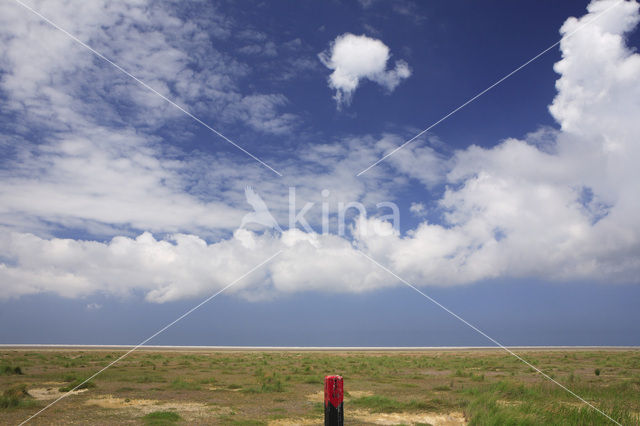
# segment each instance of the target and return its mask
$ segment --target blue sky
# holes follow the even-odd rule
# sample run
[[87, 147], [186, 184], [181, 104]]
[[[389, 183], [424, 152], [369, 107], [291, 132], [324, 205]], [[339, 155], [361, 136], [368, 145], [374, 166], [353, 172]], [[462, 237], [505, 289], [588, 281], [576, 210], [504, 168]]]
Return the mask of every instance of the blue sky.
[[[486, 345], [486, 341], [370, 260], [375, 260], [507, 345], [639, 345], [638, 315], [632, 304], [640, 297], [639, 149], [640, 67], [637, 2], [471, 2], [201, 2], [77, 2], [60, 0], [2, 4], [0, 16], [0, 318], [13, 324], [0, 330], [1, 343], [135, 344], [195, 304], [274, 257], [151, 344], [254, 345]], [[561, 39], [553, 49], [421, 137], [362, 174], [358, 173], [517, 67]], [[278, 230], [253, 215], [255, 196], [265, 204]], [[175, 107], [179, 106], [246, 150], [249, 156]], [[359, 204], [367, 216], [348, 210], [341, 228], [340, 205]], [[60, 27], [113, 62], [109, 64], [62, 32]], [[289, 222], [309, 202], [305, 222]], [[396, 218], [389, 217], [381, 202], [398, 206]], [[34, 11], [60, 28], [44, 22]]]

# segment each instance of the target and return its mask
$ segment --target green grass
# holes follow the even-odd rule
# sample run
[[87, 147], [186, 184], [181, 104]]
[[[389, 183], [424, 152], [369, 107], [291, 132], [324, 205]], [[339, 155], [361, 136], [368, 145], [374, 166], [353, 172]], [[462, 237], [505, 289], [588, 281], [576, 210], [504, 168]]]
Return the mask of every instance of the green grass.
[[181, 420], [180, 414], [170, 411], [156, 411], [146, 415], [142, 418], [146, 425], [167, 425], [175, 423]]
[[174, 380], [170, 383], [169, 388], [175, 390], [200, 390], [201, 386], [197, 383], [189, 381], [186, 381], [182, 379], [179, 378]]
[[35, 404], [28, 393], [26, 389], [26, 385], [23, 384], [14, 386], [4, 391], [0, 397], [0, 409], [4, 410], [12, 408], [25, 407], [29, 407]]
[[[542, 405], [528, 402], [512, 405], [501, 404], [494, 398], [487, 396], [474, 400], [470, 405], [467, 411], [471, 418], [469, 425], [496, 425], [527, 425], [550, 424], [562, 426], [577, 425], [609, 425], [613, 423], [600, 413], [586, 406], [574, 406], [550, 403]], [[605, 413], [625, 425], [639, 424], [640, 418], [620, 409], [604, 409]]]
[[307, 377], [302, 380], [302, 383], [309, 384], [322, 384], [324, 383], [324, 379], [321, 377]]
[[[84, 380], [80, 379], [74, 379], [72, 382], [66, 385], [59, 388], [60, 393], [61, 392], [67, 392], [73, 390], [89, 389], [97, 386], [92, 381], [90, 381], [83, 383]], [[77, 387], [78, 385], [77, 389], [73, 389]]]
[[7, 365], [5, 366], [1, 366], [0, 369], [0, 374], [5, 375], [22, 375], [24, 374], [21, 367], [19, 366], [11, 366]]
[[285, 391], [285, 387], [282, 381], [279, 376], [276, 372], [270, 375], [265, 375], [261, 369], [258, 369], [255, 373], [259, 383], [260, 387], [250, 387], [242, 390], [243, 392], [250, 393], [262, 393], [283, 392]]
[[[471, 396], [465, 411], [471, 419], [470, 425], [531, 425], [542, 424], [569, 425], [604, 425], [612, 423], [603, 414], [581, 403], [558, 387], [552, 386], [545, 382], [527, 386], [521, 383], [515, 383], [508, 381], [501, 381], [483, 387], [466, 389], [463, 393]], [[622, 394], [617, 397], [615, 389], [602, 389], [595, 392], [591, 385], [576, 385], [571, 390], [591, 401], [602, 411], [622, 424], [639, 424], [640, 417], [631, 413], [625, 406]]]
[[364, 408], [377, 413], [405, 412], [406, 411], [442, 411], [452, 408], [450, 404], [439, 399], [425, 400], [417, 400], [401, 401], [383, 396], [375, 395], [352, 399], [348, 404], [358, 408]]

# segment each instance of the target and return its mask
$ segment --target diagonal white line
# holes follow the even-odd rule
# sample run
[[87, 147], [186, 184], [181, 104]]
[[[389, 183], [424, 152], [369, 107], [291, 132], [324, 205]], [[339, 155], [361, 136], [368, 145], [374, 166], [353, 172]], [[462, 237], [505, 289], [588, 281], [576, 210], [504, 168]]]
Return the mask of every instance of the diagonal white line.
[[205, 299], [195, 306], [168, 324], [163, 327], [152, 335], [144, 340], [97, 372], [92, 375], [76, 386], [19, 424], [22, 426], [61, 400], [70, 395], [74, 391], [129, 355], [155, 337], [162, 333], [187, 316], [226, 290], [231, 287], [250, 274], [275, 258], [283, 252], [280, 250], [273, 255], [248, 271], [221, 289]]
[[616, 6], [625, 2], [621, 0], [601, 12], [592, 19], [586, 22], [571, 32], [518, 67], [498, 80], [494, 83], [439, 119], [428, 127], [423, 130], [388, 153], [366, 168], [359, 172], [356, 176], [360, 176], [372, 168], [397, 152], [430, 130], [482, 96], [524, 68], [528, 65], [536, 60], [561, 43], [563, 39], [567, 39], [588, 25], [594, 22]]
[[190, 112], [162, 94], [126, 70], [67, 31], [20, 0], [13, 0], [18, 4], [29, 11], [79, 44], [90, 51], [101, 59], [108, 63], [122, 73], [129, 77], [185, 114], [201, 125], [261, 164], [282, 178], [283, 175], [265, 162], [242, 147], [206, 123]]
[[574, 392], [551, 377], [529, 362], [527, 361], [499, 342], [443, 305], [433, 298], [420, 290], [416, 287], [377, 261], [360, 250], [356, 250], [365, 257], [382, 269], [442, 309], [469, 327], [489, 340], [497, 346], [504, 350], [528, 366], [536, 371], [544, 377], [554, 383], [585, 404], [598, 412], [617, 425], [622, 426], [621, 424]]

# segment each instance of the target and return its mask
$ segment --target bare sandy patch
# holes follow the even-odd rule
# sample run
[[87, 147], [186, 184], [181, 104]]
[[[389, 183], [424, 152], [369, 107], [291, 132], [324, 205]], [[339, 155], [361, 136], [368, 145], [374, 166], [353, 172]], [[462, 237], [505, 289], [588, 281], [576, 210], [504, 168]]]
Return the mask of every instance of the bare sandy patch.
[[[59, 389], [60, 387], [65, 385], [67, 383], [51, 383], [50, 386], [38, 388], [28, 389], [27, 391], [34, 399], [39, 400], [50, 400], [58, 398], [66, 392], [60, 392]], [[84, 389], [79, 389], [71, 392], [71, 396], [72, 395], [83, 393], [88, 391], [88, 389]]]
[[499, 405], [504, 406], [517, 406], [522, 404], [522, 401], [516, 401], [502, 400], [498, 400], [495, 402]]
[[157, 400], [137, 399], [128, 399], [114, 397], [110, 395], [89, 399], [84, 403], [87, 405], [91, 405], [109, 409], [132, 408], [143, 410], [148, 407], [153, 406], [155, 411], [159, 404]]
[[419, 423], [424, 423], [436, 426], [453, 426], [466, 425], [467, 423], [463, 413], [455, 412], [446, 414], [438, 413], [373, 413], [363, 410], [353, 410], [349, 416], [360, 421], [382, 425], [412, 424]]
[[[455, 412], [446, 414], [438, 413], [374, 413], [364, 410], [349, 410], [345, 415], [345, 423], [356, 420], [363, 422], [381, 425], [415, 424], [418, 423], [429, 424], [435, 426], [456, 426], [467, 425], [467, 421], [462, 413]], [[322, 419], [296, 418], [282, 419], [271, 421], [267, 424], [270, 426], [284, 426], [303, 425], [322, 424]]]
[[221, 391], [234, 392], [238, 392], [242, 390], [242, 388], [232, 388], [215, 386], [210, 386], [206, 388], [208, 389], [206, 390], [215, 391]]
[[307, 400], [311, 402], [317, 402], [324, 403], [324, 393], [323, 391], [319, 391], [314, 393], [306, 395]]
[[315, 425], [322, 424], [322, 420], [320, 419], [291, 418], [293, 419], [282, 419], [270, 421], [268, 423], [269, 426], [285, 426], [306, 425]]
[[176, 411], [187, 420], [195, 420], [206, 417], [210, 417], [213, 414], [227, 414], [231, 412], [230, 408], [209, 406], [203, 403], [174, 401], [163, 401], [148, 399], [127, 399], [115, 397], [111, 395], [107, 395], [87, 400], [84, 404], [95, 406], [102, 408], [125, 411], [129, 412], [135, 411], [142, 415], [157, 411]]

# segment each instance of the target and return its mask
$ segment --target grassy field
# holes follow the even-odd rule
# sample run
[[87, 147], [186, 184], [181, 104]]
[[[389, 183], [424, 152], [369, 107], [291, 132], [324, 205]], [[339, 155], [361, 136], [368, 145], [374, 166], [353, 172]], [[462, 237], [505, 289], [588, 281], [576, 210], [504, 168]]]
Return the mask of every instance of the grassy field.
[[[33, 420], [32, 424], [136, 424], [167, 425], [180, 423], [246, 425], [321, 424], [323, 416], [323, 375], [342, 374], [345, 382], [345, 422], [349, 424], [536, 425], [540, 424], [571, 425], [613, 424], [603, 416], [511, 356], [500, 351], [350, 352], [144, 351], [135, 352]], [[119, 356], [124, 352], [105, 350], [4, 350], [0, 354], [0, 424], [17, 424]], [[640, 425], [640, 350], [526, 350], [519, 353], [533, 364], [625, 425]]]

